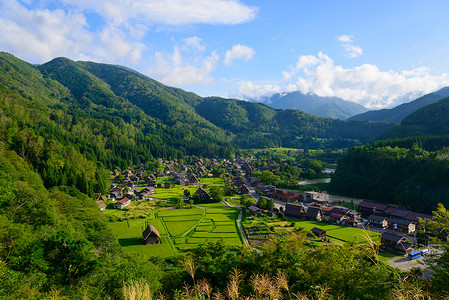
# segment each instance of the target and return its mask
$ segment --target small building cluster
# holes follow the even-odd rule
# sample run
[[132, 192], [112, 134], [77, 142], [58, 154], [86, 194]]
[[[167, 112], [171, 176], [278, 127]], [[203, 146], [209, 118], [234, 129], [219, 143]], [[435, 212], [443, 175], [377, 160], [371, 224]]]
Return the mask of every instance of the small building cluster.
[[423, 214], [397, 208], [387, 204], [368, 201], [365, 200], [358, 204], [359, 211], [368, 221], [370, 226], [372, 226], [384, 229], [389, 228], [396, 231], [411, 234], [415, 233], [419, 218], [426, 219], [432, 219], [432, 215]]

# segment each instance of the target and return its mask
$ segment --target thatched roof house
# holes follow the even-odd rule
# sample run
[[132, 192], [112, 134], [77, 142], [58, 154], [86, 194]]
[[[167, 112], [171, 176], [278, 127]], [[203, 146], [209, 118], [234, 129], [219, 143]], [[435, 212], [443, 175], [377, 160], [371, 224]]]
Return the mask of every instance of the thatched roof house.
[[143, 241], [144, 245], [155, 244], [159, 244], [160, 242], [160, 235], [156, 228], [152, 225], [150, 224], [149, 223], [147, 227], [142, 234], [143, 236]]

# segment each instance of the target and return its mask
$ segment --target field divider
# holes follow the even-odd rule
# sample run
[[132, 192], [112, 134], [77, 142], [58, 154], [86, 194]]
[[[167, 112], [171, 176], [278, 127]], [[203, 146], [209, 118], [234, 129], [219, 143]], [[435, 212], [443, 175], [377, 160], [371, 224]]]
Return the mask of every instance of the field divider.
[[182, 235], [179, 237], [184, 237], [186, 236], [192, 231], [205, 219], [206, 213], [206, 209], [204, 209], [203, 212], [203, 214], [200, 220], [195, 224], [188, 230]]

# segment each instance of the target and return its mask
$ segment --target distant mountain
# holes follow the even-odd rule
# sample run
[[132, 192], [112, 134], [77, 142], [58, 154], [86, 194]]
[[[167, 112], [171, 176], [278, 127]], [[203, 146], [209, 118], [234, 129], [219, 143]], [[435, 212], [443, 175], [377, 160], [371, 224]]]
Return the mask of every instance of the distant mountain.
[[394, 108], [390, 109], [385, 109], [370, 111], [350, 117], [348, 120], [354, 120], [375, 121], [396, 123], [400, 123], [404, 118], [412, 113], [425, 106], [436, 102], [444, 98], [449, 96], [449, 87], [445, 87], [437, 91], [423, 96], [411, 102], [402, 104]]
[[[342, 148], [365, 144], [373, 140], [389, 128], [391, 124], [361, 121], [345, 121], [320, 117], [293, 109], [279, 110], [259, 103], [216, 97], [205, 98], [181, 89], [167, 86], [133, 70], [119, 66], [89, 62], [77, 62], [64, 58], [57, 58], [38, 66], [33, 66], [9, 54], [0, 52], [0, 97], [11, 100], [0, 102], [0, 116], [5, 115], [11, 123], [3, 122], [5, 129], [0, 125], [0, 131], [13, 135], [3, 137], [7, 147], [16, 147], [15, 139], [24, 139], [13, 134], [30, 127], [36, 135], [48, 140], [63, 141], [67, 148], [73, 147], [77, 152], [97, 164], [112, 169], [116, 167], [123, 169], [129, 166], [147, 162], [157, 157], [170, 158], [192, 155], [229, 157], [240, 148], [292, 147], [297, 148]], [[37, 168], [45, 170], [49, 183], [57, 172], [74, 173], [70, 170], [62, 170], [63, 164], [48, 167], [41, 156], [42, 150], [17, 148], [25, 155], [29, 153], [40, 153], [35, 158]], [[27, 112], [32, 118], [23, 118], [22, 112]]]
[[298, 91], [284, 94], [276, 94], [266, 99], [266, 104], [271, 107], [278, 109], [297, 109], [318, 116], [344, 120], [354, 115], [369, 111], [366, 108], [358, 104], [335, 97], [321, 97], [309, 94], [304, 94]]
[[384, 138], [400, 138], [416, 136], [426, 136], [449, 135], [449, 96], [435, 103], [426, 106], [414, 112], [402, 120], [402, 122], [386, 131], [382, 136]]

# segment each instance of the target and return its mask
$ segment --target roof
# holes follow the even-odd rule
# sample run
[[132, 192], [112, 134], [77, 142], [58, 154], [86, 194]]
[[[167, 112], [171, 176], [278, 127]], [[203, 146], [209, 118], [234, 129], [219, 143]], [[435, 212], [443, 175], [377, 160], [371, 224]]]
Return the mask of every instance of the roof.
[[156, 236], [160, 238], [160, 235], [156, 228], [152, 225], [150, 224], [149, 223], [147, 227], [142, 234], [144, 240], [146, 240], [152, 233], [156, 235]]
[[107, 207], [106, 206], [104, 202], [105, 201], [99, 200], [97, 202], [96, 200], [97, 206], [98, 204], [99, 209], [103, 209]]
[[297, 217], [299, 217], [301, 212], [304, 212], [304, 207], [300, 205], [296, 205], [288, 203], [287, 202], [286, 207], [284, 213], [286, 215]]
[[320, 212], [321, 214], [321, 209], [318, 207], [312, 207], [312, 206], [307, 209], [307, 215], [311, 217], [315, 218], [317, 217]]
[[384, 231], [381, 235], [381, 239], [388, 241], [390, 241], [395, 243], [399, 243], [403, 238], [403, 237], [393, 234], [385, 232]]
[[417, 222], [419, 221], [418, 218], [427, 219], [432, 219], [433, 217], [432, 215], [422, 214], [424, 213], [409, 212], [404, 218], [411, 221]]
[[409, 213], [411, 212], [407, 210], [397, 209], [395, 210], [394, 211], [390, 213], [390, 215], [396, 217], [403, 218]]
[[328, 207], [324, 206], [322, 207], [321, 208], [322, 212], [330, 212], [333, 208], [332, 207]]
[[311, 232], [317, 235], [326, 234], [326, 231], [315, 227], [311, 229]]
[[257, 207], [253, 205], [252, 205], [248, 207], [249, 210], [255, 212], [259, 211], [260, 209]]
[[114, 205], [123, 204], [127, 203], [127, 202], [131, 200], [127, 198], [124, 198], [114, 203]]
[[390, 205], [386, 204], [375, 202], [364, 200], [358, 204], [359, 209], [360, 207], [368, 209], [375, 209], [381, 211], [383, 211]]
[[394, 218], [389, 218], [388, 221], [389, 223], [405, 225], [407, 225], [405, 226], [411, 225], [409, 224], [413, 222], [409, 220], [398, 219]]
[[331, 213], [330, 216], [331, 218], [342, 219], [340, 218], [344, 217], [344, 215], [336, 213]]
[[368, 218], [368, 220], [372, 220], [374, 221], [381, 222], [385, 220], [386, 218], [387, 217], [372, 215], [371, 214]]
[[396, 210], [397, 210], [397, 207], [389, 206], [384, 210], [382, 211], [386, 214], [390, 214]]

